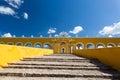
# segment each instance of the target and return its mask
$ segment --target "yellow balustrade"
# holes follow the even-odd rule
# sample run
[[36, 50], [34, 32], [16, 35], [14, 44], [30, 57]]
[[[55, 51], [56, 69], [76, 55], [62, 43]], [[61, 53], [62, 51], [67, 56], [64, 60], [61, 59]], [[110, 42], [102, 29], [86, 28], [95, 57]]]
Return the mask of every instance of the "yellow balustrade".
[[114, 48], [107, 48], [97, 49], [93, 49], [79, 50], [74, 50], [74, 54], [85, 57], [98, 59], [100, 61], [105, 64], [110, 66], [119, 71], [120, 71], [120, 48], [118, 47]]
[[51, 49], [34, 48], [24, 47], [16, 46], [4, 45], [0, 45], [0, 68], [1, 66], [5, 66], [9, 63], [10, 63], [18, 61], [24, 57], [27, 57], [40, 56], [53, 54], [53, 50]]

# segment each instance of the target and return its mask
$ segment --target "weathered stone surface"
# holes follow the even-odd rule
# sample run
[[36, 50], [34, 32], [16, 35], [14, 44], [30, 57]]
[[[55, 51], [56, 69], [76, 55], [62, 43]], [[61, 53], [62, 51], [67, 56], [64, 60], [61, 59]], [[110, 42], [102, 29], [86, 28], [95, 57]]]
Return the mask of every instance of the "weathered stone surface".
[[69, 54], [54, 54], [54, 55], [38, 57], [29, 58], [25, 58], [19, 62], [13, 63], [9, 63], [9, 65], [4, 67], [0, 71], [0, 80], [105, 80], [120, 79], [120, 73], [116, 71], [105, 65], [104, 65], [97, 61], [93, 59], [88, 59]]

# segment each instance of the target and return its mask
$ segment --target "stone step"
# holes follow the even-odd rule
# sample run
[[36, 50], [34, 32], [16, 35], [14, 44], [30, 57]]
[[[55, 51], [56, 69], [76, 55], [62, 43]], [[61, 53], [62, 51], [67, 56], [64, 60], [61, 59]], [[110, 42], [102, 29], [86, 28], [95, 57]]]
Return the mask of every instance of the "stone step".
[[110, 68], [106, 67], [77, 67], [63, 66], [37, 66], [23, 65], [11, 65], [2, 67], [3, 68], [5, 69], [5, 68], [18, 69], [48, 69], [53, 70], [51, 69], [57, 70], [55, 69], [61, 70], [59, 69], [64, 70], [101, 70], [99, 69], [106, 70], [112, 70]]
[[102, 64], [94, 59], [89, 59], [69, 54], [54, 54], [52, 55], [43, 56], [37, 57], [27, 58], [23, 58], [22, 61], [17, 62], [13, 63], [9, 63], [9, 65], [8, 66], [4, 66], [3, 69], [0, 70], [0, 80], [33, 80], [42, 80], [40, 79], [49, 80], [68, 80], [91, 80], [89, 79], [94, 80], [115, 80], [120, 79], [120, 73], [103, 64]]
[[112, 79], [112, 78], [116, 79], [120, 79], [120, 74], [117, 74], [113, 73], [115, 74], [103, 73], [102, 72], [95, 70], [97, 71], [93, 70], [95, 71], [91, 70], [78, 70], [80, 71], [76, 70], [71, 70], [73, 71], [69, 70], [48, 70], [50, 71], [46, 70], [32, 69], [33, 70], [29, 69], [14, 69], [14, 72], [13, 69], [5, 69], [7, 70], [0, 71], [0, 76], [7, 76], [22, 77], [57, 77], [72, 78], [79, 78], [77, 77], [82, 78], [103, 78]]
[[[0, 77], [0, 80], [110, 80], [112, 79], [104, 78], [106, 79], [102, 78], [84, 78], [80, 77], [76, 78], [75, 77], [71, 78], [57, 77], [7, 77], [3, 76], [5, 77]], [[118, 80], [117, 78], [116, 80]]]
[[[38, 57], [40, 58], [22, 58], [25, 60], [90, 60], [88, 59], [84, 58], [76, 59], [72, 58], [74, 59], [71, 59], [67, 58], [69, 59], [65, 58], [44, 58]], [[89, 59], [91, 60], [93, 59]]]
[[31, 57], [34, 58], [56, 58], [60, 59], [58, 58], [62, 59], [60, 58], [65, 59], [84, 59], [86, 58], [75, 56], [66, 56], [68, 57], [64, 56], [38, 56], [36, 57]]
[[[56, 66], [54, 67], [59, 66], [63, 67], [61, 66], [65, 67], [67, 66], [70, 67], [100, 67], [102, 66], [90, 65], [78, 65], [70, 64], [72, 65], [66, 64], [41, 64], [29, 63], [10, 63], [7, 65], [13, 66], [11, 65], [15, 66], [19, 65], [22, 66]], [[101, 67], [108, 67], [104, 65], [104, 66]]]
[[22, 69], [13, 68], [15, 69], [9, 68], [5, 68], [7, 69], [2, 69], [1, 68], [0, 73], [29, 73], [33, 74], [31, 73], [42, 74], [69, 74], [80, 75], [78, 74], [87, 75], [102, 75], [100, 76], [104, 75], [108, 76], [107, 75], [115, 74], [120, 75], [120, 73], [118, 73], [115, 71], [109, 71], [109, 70], [104, 72], [104, 74], [102, 70], [81, 70], [83, 69], [77, 70], [71, 70], [57, 69], [48, 69], [50, 70], [46, 69], [33, 69], [35, 68], [31, 69], [26, 69], [20, 68]]
[[[19, 76], [24, 77], [33, 77], [31, 76], [37, 77], [45, 77], [46, 74], [46, 77], [62, 77], [61, 75], [65, 76], [64, 77], [71, 76], [69, 75], [76, 77], [85, 77], [85, 74], [87, 78], [87, 76], [90, 77], [90, 76], [93, 77], [98, 76], [96, 77], [100, 76], [98, 77], [104, 77], [102, 76], [107, 77], [112, 77], [112, 75], [110, 74], [105, 73], [103, 74], [102, 72], [95, 70], [97, 71], [93, 70], [95, 71], [91, 70], [78, 70], [80, 71], [76, 70], [71, 70], [73, 71], [69, 70], [46, 70], [42, 69], [44, 70], [38, 69], [8, 69], [4, 70], [3, 71], [1, 70], [0, 72], [0, 76], [17, 76], [21, 77]], [[114, 74], [116, 76], [120, 74]], [[57, 76], [52, 76], [52, 75], [56, 75]], [[26, 75], [27, 73], [28, 75]], [[30, 76], [28, 76], [29, 74]], [[48, 76], [49, 75], [51, 76]]]
[[[16, 62], [12, 64], [29, 64], [42, 65], [77, 65], [82, 66], [80, 65], [87, 66], [104, 66], [104, 65], [100, 63], [96, 63], [84, 62], [47, 62], [33, 61], [18, 61], [20, 62]], [[8, 64], [10, 64], [9, 62]]]
[[32, 74], [28, 73], [0, 73], [0, 76], [5, 76], [14, 77], [12, 76], [17, 77], [59, 77], [60, 79], [60, 77], [64, 78], [62, 77], [67, 78], [84, 78], [82, 77], [87, 78], [102, 78], [106, 79], [104, 78], [108, 79], [112, 79], [112, 78], [116, 79], [120, 79], [120, 77], [117, 75], [113, 75], [115, 76], [107, 75], [108, 76], [104, 75], [100, 76], [102, 75], [86, 75], [80, 74], [82, 75], [78, 74], [80, 75], [66, 74], [40, 74], [32, 73], [34, 74], [30, 73]]
[[59, 60], [55, 59], [57, 60], [52, 59], [54, 60], [50, 59], [43, 60], [39, 59], [24, 59], [20, 61], [36, 61], [45, 62], [49, 62], [47, 61], [52, 62], [93, 62], [89, 60]]
[[44, 55], [47, 56], [75, 56], [77, 55], [69, 54], [53, 54], [49, 55]]

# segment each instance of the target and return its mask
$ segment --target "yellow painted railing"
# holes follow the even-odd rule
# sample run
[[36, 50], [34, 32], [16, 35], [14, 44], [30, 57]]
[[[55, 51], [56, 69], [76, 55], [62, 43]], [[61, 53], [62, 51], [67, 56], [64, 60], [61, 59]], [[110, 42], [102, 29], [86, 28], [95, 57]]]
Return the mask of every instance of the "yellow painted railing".
[[118, 47], [116, 48], [108, 48], [96, 49], [92, 49], [80, 50], [76, 50], [75, 49], [74, 54], [85, 57], [91, 58], [95, 58], [102, 62], [103, 63], [110, 66], [119, 71], [120, 71], [120, 48]]
[[48, 49], [36, 48], [23, 47], [17, 46], [2, 45], [0, 45], [0, 68], [2, 66], [6, 66], [8, 62], [9, 63], [18, 61], [24, 57], [27, 57], [40, 56], [53, 54], [53, 50]]

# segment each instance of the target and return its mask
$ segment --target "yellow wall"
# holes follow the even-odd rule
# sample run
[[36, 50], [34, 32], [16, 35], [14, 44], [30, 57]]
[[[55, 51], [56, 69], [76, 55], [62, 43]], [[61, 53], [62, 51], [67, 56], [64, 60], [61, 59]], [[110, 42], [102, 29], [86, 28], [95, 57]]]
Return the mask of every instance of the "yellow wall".
[[110, 48], [96, 49], [92, 49], [80, 50], [76, 50], [75, 49], [74, 54], [86, 57], [91, 58], [95, 58], [102, 62], [103, 63], [112, 67], [115, 69], [118, 69], [116, 70], [120, 71], [120, 48], [119, 47], [117, 48]]
[[[34, 47], [36, 43], [40, 43], [42, 48], [46, 43], [50, 45], [50, 49], [54, 49], [54, 53], [61, 53], [63, 47], [64, 49], [65, 47], [65, 53], [70, 53], [71, 49], [70, 51], [70, 46], [72, 46], [74, 50], [76, 49], [76, 45], [78, 44], [82, 44], [84, 47], [84, 49], [87, 49], [87, 45], [91, 43], [94, 45], [94, 48], [98, 48], [96, 46], [99, 44], [103, 44], [105, 48], [106, 46], [107, 48], [108, 44], [112, 44], [110, 43], [114, 44], [114, 47], [117, 47], [119, 45], [120, 47], [120, 38], [0, 38], [0, 43], [6, 44], [11, 43], [13, 44], [11, 45], [18, 45], [16, 44], [20, 42], [23, 43], [23, 47], [24, 45], [25, 47], [26, 43], [31, 43], [33, 47]], [[64, 46], [59, 44], [63, 43], [61, 42], [65, 42], [65, 45]]]
[[40, 49], [36, 48], [22, 47], [16, 46], [2, 45], [0, 45], [0, 66], [6, 66], [8, 62], [9, 63], [13, 62], [18, 61], [24, 57], [27, 57], [40, 56], [53, 54], [53, 50], [47, 49], [42, 49], [38, 48]]

